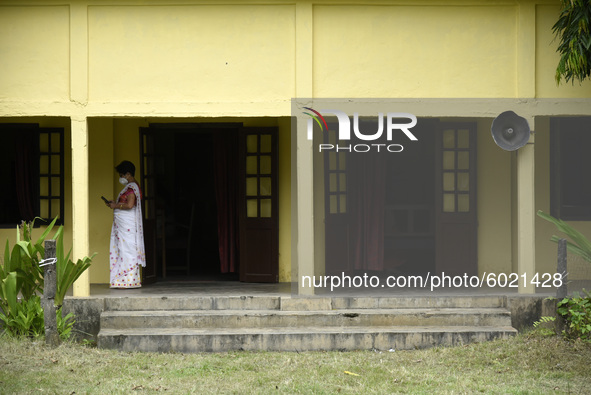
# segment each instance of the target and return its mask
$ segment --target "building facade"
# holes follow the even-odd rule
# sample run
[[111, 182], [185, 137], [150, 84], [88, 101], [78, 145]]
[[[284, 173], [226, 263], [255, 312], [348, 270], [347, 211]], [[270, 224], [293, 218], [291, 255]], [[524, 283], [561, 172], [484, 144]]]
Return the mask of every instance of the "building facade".
[[[430, 219], [413, 254], [431, 249], [424, 271], [434, 267], [438, 254], [449, 255], [465, 273], [555, 273], [555, 246], [548, 240], [555, 230], [534, 215], [538, 209], [575, 221], [578, 229], [591, 235], [586, 158], [582, 150], [591, 132], [591, 82], [555, 85], [554, 75], [558, 57], [551, 27], [558, 17], [558, 0], [491, 1], [487, 0], [445, 1], [236, 1], [223, 3], [207, 1], [0, 0], [0, 134], [5, 184], [11, 192], [2, 202], [0, 239], [14, 240], [14, 224], [26, 216], [61, 217], [75, 258], [98, 253], [90, 270], [75, 283], [74, 295], [88, 296], [90, 283], [108, 283], [111, 214], [99, 197], [113, 198], [119, 190], [113, 167], [124, 159], [134, 161], [145, 196], [146, 243], [153, 260], [148, 277], [156, 279], [168, 273], [184, 274], [233, 273], [242, 281], [295, 281], [302, 276], [330, 273], [331, 226], [338, 228], [340, 208], [331, 208], [331, 196], [341, 199], [323, 185], [331, 170], [328, 157], [319, 154], [306, 134], [306, 118], [292, 108], [292, 98], [342, 99], [346, 111], [348, 99], [389, 99], [394, 112], [415, 114], [425, 150], [415, 153], [427, 178], [417, 169], [412, 178], [428, 180], [422, 185], [407, 184], [406, 189], [420, 188], [429, 198], [418, 206]], [[508, 109], [525, 118], [534, 132], [526, 146], [513, 153], [497, 148], [489, 133], [493, 119]], [[409, 230], [382, 233], [378, 249], [385, 257], [379, 269], [404, 267], [404, 251], [390, 246], [408, 245]], [[386, 225], [399, 214], [415, 220], [411, 205], [396, 192], [383, 209]], [[238, 254], [239, 260], [218, 257], [220, 239], [234, 245], [226, 255]], [[453, 234], [470, 248], [455, 257], [450, 249]], [[219, 179], [236, 188], [219, 198]], [[469, 219], [465, 228], [451, 226], [460, 217]], [[457, 154], [452, 168], [445, 168], [445, 158]], [[463, 151], [469, 159], [465, 166], [459, 163]], [[299, 293], [314, 293], [300, 284]], [[521, 292], [534, 292], [528, 283]], [[410, 162], [387, 167], [414, 165]]]

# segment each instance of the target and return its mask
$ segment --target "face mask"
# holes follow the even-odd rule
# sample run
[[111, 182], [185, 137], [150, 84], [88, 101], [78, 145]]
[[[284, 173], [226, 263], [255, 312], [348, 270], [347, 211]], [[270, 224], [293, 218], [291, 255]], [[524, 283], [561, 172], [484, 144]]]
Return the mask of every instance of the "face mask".
[[124, 185], [128, 184], [128, 180], [123, 177], [121, 177], [120, 179], [119, 177], [119, 182], [123, 185]]

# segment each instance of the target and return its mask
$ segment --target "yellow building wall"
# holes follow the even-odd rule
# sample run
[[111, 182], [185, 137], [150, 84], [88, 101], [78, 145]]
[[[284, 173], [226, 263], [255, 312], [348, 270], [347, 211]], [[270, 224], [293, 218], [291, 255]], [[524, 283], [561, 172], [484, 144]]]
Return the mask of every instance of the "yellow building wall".
[[[481, 1], [452, 6], [430, 2], [398, 2], [375, 5], [352, 5], [335, 2], [312, 5], [312, 43], [296, 42], [296, 30], [301, 27], [296, 19], [296, 4], [198, 4], [163, 5], [130, 2], [126, 5], [111, 5], [93, 1], [72, 1], [68, 4], [48, 2], [42, 5], [0, 0], [0, 100], [68, 103], [72, 98], [79, 99], [72, 89], [85, 91], [89, 103], [123, 103], [119, 111], [126, 112], [125, 103], [206, 103], [219, 102], [234, 103], [234, 108], [245, 102], [284, 102], [283, 115], [289, 115], [289, 99], [296, 95], [296, 87], [307, 82], [296, 80], [296, 48], [308, 45], [312, 50], [311, 64], [300, 65], [311, 69], [312, 95], [319, 97], [499, 98], [520, 97], [519, 85], [533, 77], [535, 97], [591, 97], [591, 83], [555, 86], [554, 73], [558, 58], [552, 27], [558, 15], [558, 6], [549, 1], [497, 4]], [[523, 71], [523, 58], [531, 39], [534, 69]], [[80, 44], [70, 31], [86, 28], [87, 40]], [[85, 52], [74, 49], [72, 45], [83, 45]]]
[[511, 190], [511, 157], [512, 153], [503, 150], [494, 143], [490, 130], [493, 119], [480, 119], [477, 124], [477, 188], [478, 252], [478, 269], [480, 276], [484, 273], [510, 273], [512, 269], [512, 258], [511, 207], [512, 203]]
[[51, 6], [4, 6], [0, 5], [0, 100], [28, 100], [43, 101], [54, 100], [65, 101], [69, 100], [69, 9], [67, 5]]
[[236, 102], [273, 100], [292, 97], [295, 93], [294, 67], [295, 63], [294, 5], [192, 5], [146, 6], [91, 6], [88, 10], [89, 56], [89, 101], [232, 101]]
[[[226, 102], [231, 103], [285, 101], [284, 116], [289, 114], [288, 100], [296, 95], [296, 86], [306, 82], [296, 80], [296, 47], [309, 45], [312, 49], [311, 65], [312, 94], [317, 97], [507, 98], [519, 96], [519, 84], [533, 76], [536, 97], [590, 97], [591, 83], [555, 86], [554, 72], [558, 57], [551, 27], [557, 18], [559, 6], [551, 1], [525, 1], [509, 4], [474, 1], [459, 5], [418, 1], [383, 3], [379, 5], [356, 5], [334, 2], [312, 5], [312, 43], [296, 43], [296, 31], [299, 27], [294, 4], [191, 4], [167, 5], [132, 1], [124, 5], [111, 5], [96, 1], [47, 2], [43, 5], [3, 0], [0, 6], [0, 100], [54, 101], [67, 103], [72, 97], [70, 89], [87, 89], [88, 102], [105, 103]], [[531, 39], [534, 68], [521, 75], [523, 45], [528, 46]], [[72, 45], [80, 45], [71, 30], [86, 28], [85, 53], [72, 49]], [[78, 88], [79, 79], [86, 77], [86, 87]]]
[[428, 97], [514, 97], [516, 93], [516, 17], [517, 7], [500, 5], [494, 6], [435, 6], [431, 4], [420, 5], [364, 5], [314, 5], [314, 89], [314, 97], [386, 97], [390, 98], [409, 97], [417, 98]]
[[114, 191], [113, 180], [117, 179], [114, 168], [115, 164], [114, 155], [114, 120], [110, 118], [90, 118], [88, 122], [89, 136], [89, 207], [90, 215], [89, 222], [90, 230], [89, 235], [90, 251], [97, 253], [90, 274], [90, 283], [109, 283], [109, 255], [110, 235], [113, 218], [113, 211], [106, 206], [100, 197], [104, 196], [108, 199], [114, 199]]

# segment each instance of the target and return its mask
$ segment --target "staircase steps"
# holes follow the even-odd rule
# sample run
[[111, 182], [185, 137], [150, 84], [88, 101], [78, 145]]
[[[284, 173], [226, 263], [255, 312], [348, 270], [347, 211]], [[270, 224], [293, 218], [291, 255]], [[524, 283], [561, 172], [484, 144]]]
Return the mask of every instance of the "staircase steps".
[[129, 298], [109, 299], [105, 310], [101, 315], [101, 329], [97, 339], [99, 347], [126, 351], [181, 352], [216, 352], [238, 350], [271, 351], [346, 350], [375, 349], [381, 350], [422, 348], [440, 345], [450, 346], [510, 337], [518, 332], [511, 326], [511, 318], [503, 297], [486, 297], [324, 298], [297, 298], [264, 296], [250, 297], [221, 297]]

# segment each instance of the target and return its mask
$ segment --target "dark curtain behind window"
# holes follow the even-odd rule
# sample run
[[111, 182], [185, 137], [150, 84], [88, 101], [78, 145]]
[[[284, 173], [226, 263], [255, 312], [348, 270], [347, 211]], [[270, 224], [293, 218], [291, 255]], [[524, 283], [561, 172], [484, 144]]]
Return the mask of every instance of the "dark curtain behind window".
[[37, 155], [35, 151], [35, 133], [31, 131], [19, 131], [15, 137], [15, 166], [16, 188], [17, 200], [21, 219], [27, 221], [31, 221], [35, 218], [34, 201], [35, 193], [33, 181], [33, 177]]
[[[352, 266], [357, 270], [365, 270], [382, 271], [384, 267], [384, 225], [387, 153], [367, 152], [363, 153], [355, 152], [348, 155], [347, 169], [348, 173], [348, 187], [350, 218], [350, 235], [351, 257]], [[351, 144], [365, 144], [367, 141], [353, 140]]]
[[236, 204], [238, 191], [238, 176], [237, 172], [238, 166], [238, 134], [234, 131], [219, 131], [214, 133], [215, 167], [215, 190], [217, 207], [218, 225], [218, 235], [220, 267], [222, 273], [234, 273], [238, 265], [238, 217]]

